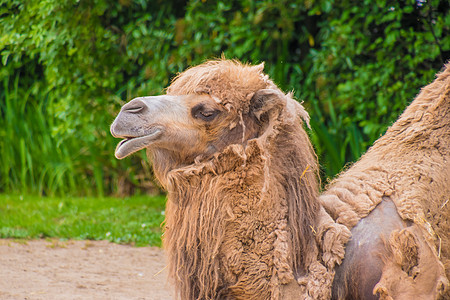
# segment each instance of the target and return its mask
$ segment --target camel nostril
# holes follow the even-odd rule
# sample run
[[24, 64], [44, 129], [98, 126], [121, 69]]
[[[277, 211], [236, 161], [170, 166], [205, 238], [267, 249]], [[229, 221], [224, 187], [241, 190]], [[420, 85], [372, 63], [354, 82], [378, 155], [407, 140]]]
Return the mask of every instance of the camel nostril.
[[145, 108], [142, 106], [138, 107], [128, 108], [124, 111], [131, 113], [137, 113], [143, 110]]
[[123, 108], [123, 111], [129, 113], [135, 114], [141, 112], [145, 109], [146, 106], [143, 101], [139, 100], [140, 99], [135, 99], [126, 104]]

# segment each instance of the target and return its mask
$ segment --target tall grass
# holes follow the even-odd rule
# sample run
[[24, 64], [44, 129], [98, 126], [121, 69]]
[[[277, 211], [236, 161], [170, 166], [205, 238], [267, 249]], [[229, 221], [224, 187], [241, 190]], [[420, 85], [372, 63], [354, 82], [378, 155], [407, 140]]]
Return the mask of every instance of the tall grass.
[[328, 180], [332, 178], [342, 171], [345, 166], [358, 160], [375, 138], [369, 139], [362, 134], [361, 129], [355, 123], [351, 122], [345, 123], [342, 117], [337, 116], [333, 103], [330, 100], [326, 103], [328, 119], [324, 117], [323, 106], [319, 105], [318, 101], [313, 99], [308, 107], [311, 117], [310, 123], [311, 127], [311, 139], [318, 156], [321, 169], [321, 175], [323, 183], [326, 184]]
[[38, 195], [71, 195], [75, 196], [92, 195], [101, 196], [114, 194], [121, 195], [150, 190], [154, 193], [159, 191], [151, 182], [152, 173], [144, 152], [130, 159], [118, 162], [113, 155], [116, 141], [109, 135], [109, 125], [113, 117], [108, 113], [88, 115], [90, 109], [84, 109], [82, 114], [87, 115], [82, 124], [69, 118], [73, 116], [61, 117], [55, 109], [65, 103], [52, 93], [39, 86], [24, 87], [19, 74], [3, 80], [0, 92], [0, 192], [9, 193], [22, 193]]
[[95, 147], [88, 143], [88, 155], [82, 151], [87, 145], [68, 130], [64, 134], [64, 140], [56, 134], [55, 128], [67, 126], [63, 119], [56, 117], [53, 111], [53, 106], [57, 100], [51, 93], [31, 87], [27, 89], [20, 85], [20, 75], [18, 74], [12, 79], [7, 77], [3, 82], [3, 89], [0, 95], [0, 135], [0, 163], [1, 169], [0, 190], [8, 193], [13, 192], [28, 193], [42, 195], [72, 195], [95, 194], [102, 197], [104, 193], [102, 166], [98, 163]]
[[10, 77], [3, 80], [3, 91], [1, 95], [0, 108], [1, 115], [0, 124], [0, 162], [1, 168], [0, 189], [9, 192], [27, 192], [37, 194], [47, 194], [64, 193], [77, 188], [77, 183], [74, 177], [74, 162], [68, 154], [67, 145], [58, 143], [52, 135], [52, 128], [58, 121], [50, 114], [48, 109], [51, 105], [52, 100], [48, 93], [40, 93], [36, 96], [31, 94], [31, 88], [27, 90], [19, 88], [20, 75], [17, 75], [10, 84]]

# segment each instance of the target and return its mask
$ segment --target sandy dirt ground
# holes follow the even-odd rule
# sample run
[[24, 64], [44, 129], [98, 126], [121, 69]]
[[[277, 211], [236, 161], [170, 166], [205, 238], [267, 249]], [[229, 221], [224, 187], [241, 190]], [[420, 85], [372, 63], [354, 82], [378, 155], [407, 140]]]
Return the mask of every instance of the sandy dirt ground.
[[161, 249], [152, 247], [135, 247], [110, 243], [106, 241], [69, 241], [63, 242], [54, 240], [50, 241], [42, 240], [24, 241], [0, 240], [0, 299], [126, 299], [174, 299], [174, 294], [170, 286], [166, 281], [167, 276], [165, 255]]

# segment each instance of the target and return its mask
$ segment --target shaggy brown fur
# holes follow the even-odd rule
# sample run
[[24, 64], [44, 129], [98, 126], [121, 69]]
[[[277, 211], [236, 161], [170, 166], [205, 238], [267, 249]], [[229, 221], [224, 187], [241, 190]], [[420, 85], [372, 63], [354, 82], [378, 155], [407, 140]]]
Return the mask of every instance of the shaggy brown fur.
[[[230, 61], [221, 61], [208, 62], [190, 69], [179, 75], [166, 91], [170, 95], [180, 95], [196, 93], [207, 93], [228, 110], [231, 117], [224, 124], [250, 129], [248, 121], [241, 125], [243, 116], [249, 117], [253, 115], [261, 120], [253, 139], [240, 141], [215, 154], [208, 160], [171, 171], [168, 176], [169, 199], [168, 203], [164, 244], [168, 252], [170, 274], [174, 278], [182, 299], [211, 298], [255, 299], [278, 298], [279, 286], [308, 273], [316, 274], [318, 270], [309, 270], [307, 262], [315, 262], [324, 279], [331, 280], [331, 275], [325, 276], [328, 270], [316, 261], [319, 253], [312, 233], [318, 223], [319, 207], [317, 200], [317, 172], [316, 159], [306, 133], [302, 128], [300, 118], [307, 119], [307, 114], [299, 104], [278, 90], [262, 71], [262, 65], [253, 67]], [[322, 213], [320, 232], [316, 233], [321, 238], [327, 229], [342, 230], [340, 237], [336, 231], [337, 239], [348, 239], [348, 232], [332, 224]], [[342, 249], [336, 249], [337, 254], [326, 250], [330, 267], [342, 257]], [[314, 292], [318, 295], [330, 293], [326, 289]], [[230, 140], [225, 131], [221, 139]], [[266, 95], [261, 89], [272, 89]]]
[[136, 99], [125, 105], [111, 127], [114, 136], [126, 139], [117, 146], [116, 157], [122, 158], [143, 147], [141, 140], [150, 140], [146, 145], [158, 179], [168, 191], [164, 239], [164, 245], [169, 257], [169, 271], [180, 299], [278, 299], [283, 292], [280, 286], [297, 280], [295, 293], [298, 298], [329, 299], [335, 264], [340, 263], [344, 255], [344, 245], [350, 234], [345, 226], [334, 223], [318, 202], [318, 186], [316, 158], [301, 120], [308, 122], [308, 115], [300, 104], [279, 90], [262, 71], [263, 65], [251, 66], [228, 60], [208, 61], [181, 73], [167, 89], [167, 96], [148, 97]]
[[[393, 200], [401, 218], [408, 223], [405, 229], [399, 229], [384, 237], [387, 249], [382, 254], [384, 263], [381, 278], [374, 290], [383, 299], [435, 299], [448, 284], [445, 273], [450, 276], [450, 126], [450, 64], [445, 69], [434, 82], [426, 86], [400, 117], [361, 159], [348, 170], [331, 183], [327, 190], [320, 198], [323, 205], [336, 222], [346, 225], [350, 230], [354, 226], [386, 198]], [[338, 298], [346, 298], [351, 292], [341, 284], [335, 291]], [[345, 256], [344, 265], [352, 258]], [[446, 299], [450, 299], [450, 295], [447, 291]]]

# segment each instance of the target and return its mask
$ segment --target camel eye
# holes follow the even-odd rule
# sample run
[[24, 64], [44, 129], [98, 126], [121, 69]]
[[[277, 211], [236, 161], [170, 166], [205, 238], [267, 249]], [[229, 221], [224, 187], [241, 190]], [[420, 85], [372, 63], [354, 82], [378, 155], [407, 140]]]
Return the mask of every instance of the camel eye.
[[211, 111], [207, 112], [200, 111], [200, 114], [204, 117], [210, 117], [215, 113]]
[[194, 118], [203, 120], [204, 121], [211, 121], [221, 112], [218, 110], [216, 110], [205, 107], [205, 105], [203, 104], [198, 104], [192, 108], [191, 113]]

